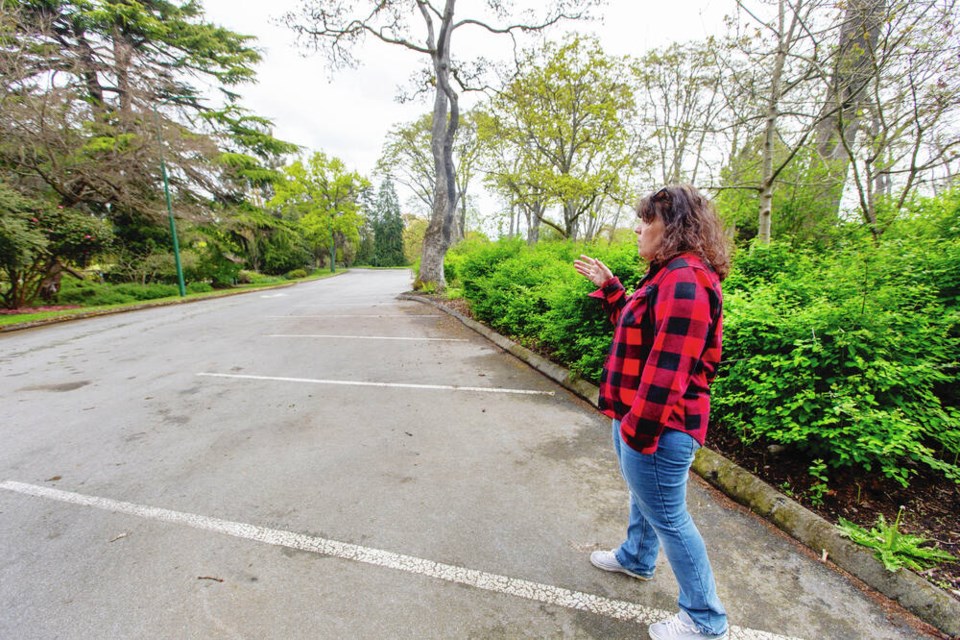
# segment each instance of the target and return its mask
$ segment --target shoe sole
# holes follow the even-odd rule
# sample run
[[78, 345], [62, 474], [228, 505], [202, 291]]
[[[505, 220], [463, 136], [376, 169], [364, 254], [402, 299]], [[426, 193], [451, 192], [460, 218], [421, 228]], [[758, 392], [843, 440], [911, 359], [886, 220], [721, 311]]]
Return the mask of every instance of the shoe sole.
[[644, 582], [652, 580], [652, 577], [643, 576], [629, 571], [622, 567], [612, 568], [600, 565], [593, 561], [592, 556], [590, 559], [592, 565], [601, 570], [611, 573], [620, 573], [627, 576]]
[[[712, 640], [728, 640], [729, 636], [729, 631], [720, 636], [714, 636], [712, 637], [708, 636], [704, 636]], [[650, 636], [651, 640], [658, 640], [662, 636], [656, 636], [652, 633], [648, 632]]]

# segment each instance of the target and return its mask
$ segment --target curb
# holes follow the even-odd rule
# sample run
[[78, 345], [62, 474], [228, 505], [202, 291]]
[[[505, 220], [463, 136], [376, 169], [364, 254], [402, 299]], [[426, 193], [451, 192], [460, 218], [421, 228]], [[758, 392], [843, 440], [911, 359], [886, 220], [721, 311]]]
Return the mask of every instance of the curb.
[[[699, 476], [737, 502], [745, 506], [812, 550], [829, 558], [834, 564], [882, 594], [892, 599], [922, 620], [951, 636], [960, 636], [960, 602], [908, 569], [890, 573], [867, 549], [845, 538], [828, 521], [789, 498], [736, 464], [704, 446], [698, 452], [692, 467]], [[430, 304], [456, 318], [462, 323], [595, 406], [599, 396], [598, 387], [580, 379], [573, 378], [568, 370], [515, 343], [480, 323], [421, 295], [403, 293], [398, 298]]]

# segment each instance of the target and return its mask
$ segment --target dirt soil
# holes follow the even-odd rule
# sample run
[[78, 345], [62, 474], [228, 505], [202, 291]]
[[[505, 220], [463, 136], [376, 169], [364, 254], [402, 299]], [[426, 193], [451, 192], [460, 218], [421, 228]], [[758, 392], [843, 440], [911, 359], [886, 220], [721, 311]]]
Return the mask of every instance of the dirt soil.
[[[880, 513], [889, 525], [895, 523], [900, 507], [904, 507], [899, 528], [901, 532], [922, 536], [960, 559], [960, 485], [953, 483], [934, 473], [919, 468], [906, 489], [895, 481], [860, 470], [829, 470], [828, 475], [828, 492], [823, 496], [822, 503], [815, 505], [810, 497], [810, 487], [817, 481], [808, 474], [810, 461], [797, 453], [788, 450], [773, 454], [764, 444], [743, 445], [736, 437], [719, 426], [712, 429], [708, 436], [708, 446], [835, 525], [841, 517], [868, 529], [875, 525]], [[920, 574], [960, 600], [960, 561], [941, 564]]]
[[[828, 492], [822, 497], [822, 504], [815, 504], [811, 499], [810, 487], [818, 481], [809, 475], [810, 461], [796, 451], [769, 449], [766, 443], [755, 443], [747, 447], [721, 425], [712, 427], [706, 445], [832, 523], [837, 524], [841, 517], [868, 529], [875, 525], [879, 514], [883, 515], [889, 525], [895, 523], [900, 507], [905, 507], [899, 528], [901, 532], [922, 536], [960, 560], [960, 484], [952, 483], [937, 474], [918, 467], [907, 489], [877, 473], [873, 474], [860, 470], [828, 471]], [[960, 561], [941, 564], [922, 573], [925, 578], [960, 600]], [[428, 296], [436, 303], [472, 318], [468, 304], [462, 299], [449, 300], [440, 296]], [[537, 350], [533, 344], [532, 349], [549, 358], [550, 354]]]

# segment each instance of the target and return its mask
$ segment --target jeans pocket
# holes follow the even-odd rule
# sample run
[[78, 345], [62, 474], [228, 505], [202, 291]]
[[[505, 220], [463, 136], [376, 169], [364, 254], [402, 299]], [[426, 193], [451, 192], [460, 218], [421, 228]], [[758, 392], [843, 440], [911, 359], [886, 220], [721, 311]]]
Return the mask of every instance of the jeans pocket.
[[700, 448], [700, 444], [690, 435], [681, 431], [667, 428], [660, 437], [656, 454], [661, 458], [676, 464], [683, 464], [689, 466], [693, 461], [696, 451]]

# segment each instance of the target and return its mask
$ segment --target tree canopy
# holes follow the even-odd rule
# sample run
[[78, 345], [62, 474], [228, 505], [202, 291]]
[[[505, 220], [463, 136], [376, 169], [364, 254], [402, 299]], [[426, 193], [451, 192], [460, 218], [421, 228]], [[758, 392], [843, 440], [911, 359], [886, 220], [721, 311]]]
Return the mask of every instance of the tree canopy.
[[360, 200], [362, 193], [370, 188], [369, 181], [356, 172], [348, 170], [340, 158], [328, 157], [324, 152], [315, 152], [304, 161], [298, 160], [283, 168], [283, 179], [275, 184], [276, 194], [267, 205], [279, 208], [286, 218], [294, 222], [311, 244], [318, 267], [322, 255], [331, 256], [330, 247], [343, 246], [348, 241], [357, 242], [363, 222]]
[[[255, 79], [254, 65], [261, 59], [251, 38], [206, 22], [200, 2], [170, 2], [155, 0], [42, 0], [0, 2], [0, 180], [10, 189], [25, 194], [49, 207], [92, 216], [115, 227], [119, 251], [146, 255], [157, 247], [151, 227], [162, 228], [167, 218], [160, 164], [167, 166], [174, 209], [178, 217], [205, 225], [245, 200], [249, 189], [265, 187], [279, 176], [273, 167], [282, 155], [295, 151], [297, 146], [272, 137], [270, 121], [243, 108], [233, 87]], [[70, 259], [65, 254], [48, 263], [50, 269], [61, 269]]]
[[[595, 216], [598, 206], [607, 198], [620, 201], [626, 198], [631, 173], [637, 162], [636, 141], [627, 125], [636, 114], [633, 86], [626, 60], [605, 55], [597, 39], [571, 37], [559, 44], [548, 43], [541, 49], [526, 51], [520, 74], [500, 91], [490, 103], [489, 116], [481, 121], [481, 136], [488, 150], [488, 168], [492, 184], [513, 201], [538, 214], [537, 222], [549, 225], [566, 237], [575, 238], [585, 217]], [[563, 218], [556, 222], [542, 215], [541, 204], [559, 202]]]

